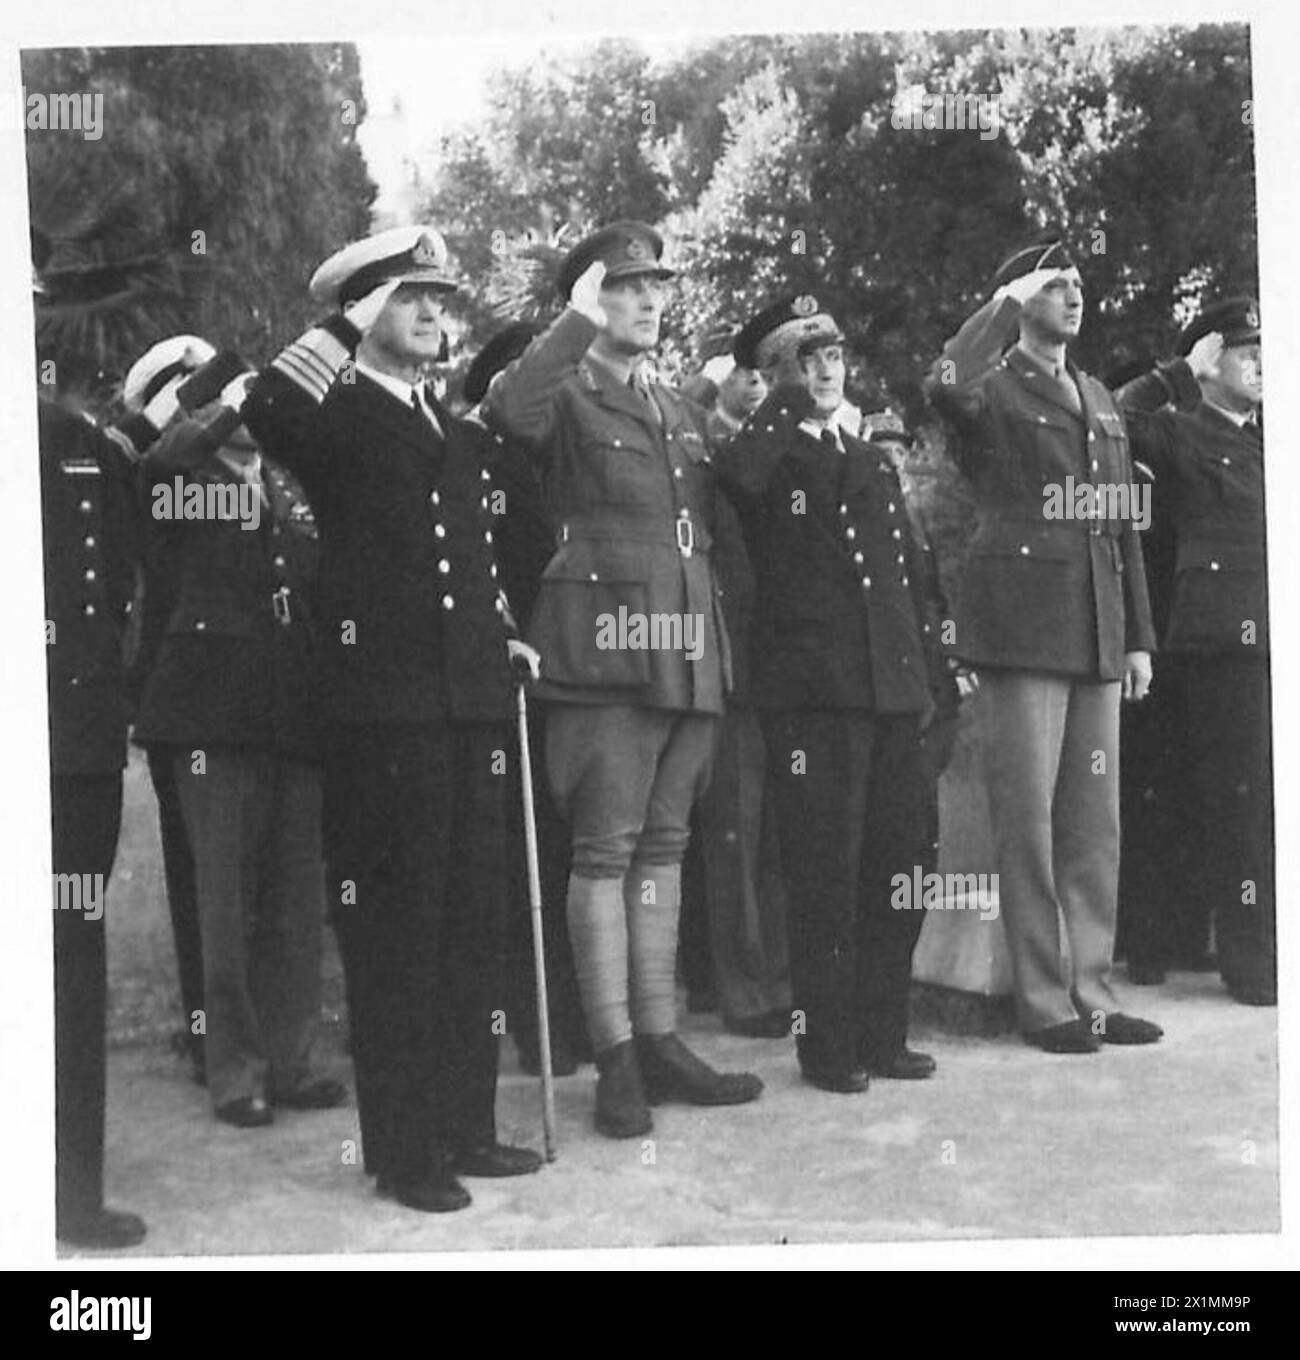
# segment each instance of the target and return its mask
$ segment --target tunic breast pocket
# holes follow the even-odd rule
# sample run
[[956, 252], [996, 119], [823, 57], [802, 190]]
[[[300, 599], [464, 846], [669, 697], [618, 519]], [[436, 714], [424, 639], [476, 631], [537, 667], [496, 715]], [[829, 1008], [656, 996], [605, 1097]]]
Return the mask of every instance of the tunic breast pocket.
[[584, 476], [590, 479], [599, 498], [606, 503], [636, 505], [643, 504], [656, 485], [656, 460], [651, 449], [620, 434], [601, 432], [583, 437], [581, 455]]

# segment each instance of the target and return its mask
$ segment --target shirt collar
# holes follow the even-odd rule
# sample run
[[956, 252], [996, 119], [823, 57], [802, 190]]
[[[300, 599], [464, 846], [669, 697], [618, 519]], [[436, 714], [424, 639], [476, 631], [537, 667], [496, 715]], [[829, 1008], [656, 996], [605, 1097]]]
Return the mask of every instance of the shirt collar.
[[810, 419], [806, 419], [800, 422], [799, 429], [823, 443], [823, 434], [829, 432], [832, 436], [838, 452], [843, 453], [845, 449], [840, 431], [839, 423], [834, 419], [824, 425]]
[[355, 363], [356, 369], [389, 392], [406, 406], [411, 406], [413, 393], [417, 390], [414, 386], [402, 379], [378, 370], [361, 360], [356, 358]]
[[1068, 369], [1068, 362], [1064, 362], [1058, 367], [1049, 363], [1041, 357], [1024, 346], [1018, 343], [1015, 347], [1018, 353], [1038, 370], [1058, 380], [1068, 380], [1070, 376]]
[[432, 408], [426, 400], [423, 383], [412, 385], [401, 379], [376, 369], [357, 358], [355, 365], [358, 371], [382, 387], [397, 399], [406, 407], [410, 408], [417, 397], [420, 406], [435, 429], [441, 434], [441, 426]]
[[625, 385], [634, 382], [642, 386], [648, 386], [657, 380], [657, 371], [652, 361], [644, 355], [633, 360], [626, 376], [622, 375], [608, 360], [592, 350], [588, 350], [586, 356], [587, 360], [596, 364], [601, 371], [618, 383]]
[[1229, 421], [1239, 429], [1243, 428], [1248, 424], [1253, 424], [1253, 412], [1240, 413], [1231, 411], [1213, 402], [1205, 400], [1205, 404]]

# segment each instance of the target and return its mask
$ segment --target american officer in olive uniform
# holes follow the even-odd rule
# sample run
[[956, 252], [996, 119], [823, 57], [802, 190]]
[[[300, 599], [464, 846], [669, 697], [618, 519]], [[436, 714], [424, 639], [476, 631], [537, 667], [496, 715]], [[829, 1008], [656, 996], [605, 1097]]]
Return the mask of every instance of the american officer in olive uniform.
[[[176, 1043], [188, 1055], [194, 1080], [204, 1084], [204, 1038], [196, 1016], [203, 1010], [202, 954], [193, 857], [175, 783], [173, 752], [162, 743], [150, 743], [146, 756], [157, 807], [166, 895], [176, 957], [183, 1026]], [[161, 393], [171, 395], [170, 413], [194, 410], [186, 401], [186, 392], [194, 392], [193, 380], [201, 369], [208, 398], [216, 397], [225, 381], [212, 365], [217, 353], [209, 342], [193, 335], [177, 335], [154, 344], [129, 370], [123, 383], [123, 402], [133, 418]], [[156, 560], [155, 552], [161, 545], [158, 535], [147, 532], [148, 510], [140, 544], [137, 633], [127, 682], [133, 710], [137, 712], [143, 687], [169, 623], [171, 564]]]
[[[954, 652], [978, 670], [989, 724], [986, 763], [1002, 908], [1012, 961], [1020, 1023], [1028, 1040], [1052, 1052], [1085, 1053], [1109, 1043], [1146, 1043], [1160, 1039], [1159, 1026], [1122, 1014], [1111, 984], [1119, 850], [1118, 730], [1120, 697], [1141, 700], [1149, 682], [1153, 637], [1140, 542], [1133, 518], [1051, 518], [1049, 497], [1073, 484], [1130, 485], [1134, 482], [1124, 423], [1107, 389], [1069, 361], [1065, 348], [1081, 324], [1083, 296], [1079, 273], [1059, 242], [1043, 242], [1016, 253], [998, 271], [993, 295], [948, 342], [926, 379], [932, 403], [956, 428], [958, 464], [974, 488], [979, 518], [960, 591]], [[1071, 966], [1067, 969], [1057, 921], [1064, 916]]]
[[834, 319], [811, 294], [766, 307], [747, 324], [737, 340], [737, 363], [762, 370], [772, 392], [716, 461], [740, 512], [757, 582], [750, 651], [750, 700], [761, 712], [786, 890], [796, 1040], [803, 1078], [825, 1090], [852, 1094], [867, 1089], [869, 1075], [923, 1079], [935, 1069], [933, 1059], [906, 1046], [911, 959], [924, 912], [893, 909], [891, 879], [920, 865], [932, 839], [921, 735], [936, 713], [936, 696], [955, 708], [955, 683], [938, 646], [941, 607], [923, 594], [927, 581], [896, 471], [887, 453], [841, 428], [835, 418], [844, 400], [843, 337]]
[[246, 378], [235, 373], [222, 398], [174, 421], [145, 457], [148, 530], [156, 539], [151, 587], [163, 595], [151, 608], [167, 620], [142, 693], [134, 739], [166, 749], [193, 862], [202, 944], [206, 1081], [217, 1117], [242, 1128], [271, 1123], [272, 1107], [325, 1108], [343, 1103], [347, 1092], [338, 1082], [310, 1075], [309, 1055], [319, 1015], [323, 879], [314, 632], [317, 529], [300, 487], [284, 469], [262, 456], [237, 414]]
[[[134, 494], [138, 454], [158, 432], [143, 413], [118, 428], [103, 428], [63, 403], [41, 397], [38, 406], [46, 615], [54, 891], [56, 1230], [60, 1240], [79, 1245], [114, 1248], [134, 1246], [145, 1237], [145, 1225], [136, 1215], [106, 1208], [103, 1201], [106, 973], [104, 893], [111, 875], [120, 826], [128, 717], [123, 652], [133, 589], [137, 530]], [[155, 403], [149, 409], [161, 425], [166, 420]]]
[[334, 914], [346, 976], [365, 1164], [383, 1193], [424, 1212], [457, 1210], [471, 1202], [457, 1175], [505, 1176], [536, 1171], [540, 1157], [496, 1141], [497, 1010], [502, 1009], [501, 944], [505, 901], [506, 771], [514, 697], [510, 654], [529, 654], [507, 631], [507, 604], [497, 578], [488, 488], [490, 443], [481, 427], [451, 417], [430, 394], [420, 375], [443, 349], [442, 295], [455, 289], [441, 238], [429, 227], [389, 231], [347, 247], [325, 262], [312, 279], [311, 296], [334, 314], [284, 350], [253, 384], [242, 417], [261, 445], [300, 476], [319, 526], [321, 559], [317, 606], [324, 728], [327, 901]]
[[1220, 972], [1232, 997], [1247, 1004], [1276, 1004], [1276, 963], [1263, 439], [1258, 417], [1262, 400], [1259, 311], [1254, 299], [1239, 296], [1206, 307], [1179, 337], [1178, 358], [1127, 384], [1119, 393], [1137, 454], [1152, 467], [1160, 510], [1172, 519], [1177, 542], [1169, 620], [1162, 638], [1162, 678], [1180, 693], [1186, 725], [1181, 773], [1187, 842], [1194, 861], [1189, 879], [1213, 911]]
[[[484, 404], [485, 418], [538, 459], [561, 543], [543, 578], [529, 634], [544, 658], [538, 696], [549, 702], [546, 765], [557, 802], [573, 828], [573, 865], [568, 892], [569, 927], [586, 1017], [599, 1068], [596, 1126], [609, 1137], [639, 1136], [652, 1127], [647, 1102], [741, 1103], [759, 1095], [762, 1082], [748, 1074], [719, 1075], [689, 1051], [676, 1034], [675, 984], [681, 873], [691, 807], [705, 780], [728, 677], [727, 643], [710, 558], [711, 471], [702, 413], [649, 374], [645, 359], [658, 343], [667, 277], [660, 236], [642, 223], [620, 221], [581, 241], [560, 265], [557, 290], [568, 305], [558, 320], [494, 381]], [[661, 647], [636, 646], [631, 629], [658, 619], [670, 623]]]

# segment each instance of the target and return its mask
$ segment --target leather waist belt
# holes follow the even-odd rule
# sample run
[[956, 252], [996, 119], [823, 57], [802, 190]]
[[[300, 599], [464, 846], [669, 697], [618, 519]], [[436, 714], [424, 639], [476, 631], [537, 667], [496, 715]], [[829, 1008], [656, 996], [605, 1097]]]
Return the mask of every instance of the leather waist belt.
[[697, 551], [708, 552], [712, 546], [712, 539], [707, 529], [685, 509], [675, 518], [622, 515], [616, 513], [570, 517], [562, 522], [557, 534], [558, 543], [562, 544], [574, 539], [632, 542], [671, 547], [688, 559]]

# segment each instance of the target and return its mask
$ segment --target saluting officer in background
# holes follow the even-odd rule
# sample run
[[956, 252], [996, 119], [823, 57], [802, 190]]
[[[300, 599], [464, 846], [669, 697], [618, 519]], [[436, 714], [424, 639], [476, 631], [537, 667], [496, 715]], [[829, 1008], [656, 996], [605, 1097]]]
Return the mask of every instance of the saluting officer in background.
[[387, 231], [338, 251], [315, 272], [310, 294], [335, 313], [285, 349], [254, 383], [241, 414], [260, 445], [299, 475], [319, 525], [321, 561], [317, 596], [324, 732], [327, 898], [335, 917], [345, 971], [365, 1162], [381, 1192], [422, 1211], [456, 1211], [471, 1201], [456, 1175], [506, 1176], [536, 1171], [537, 1154], [497, 1143], [494, 1112], [497, 1064], [493, 1011], [502, 1008], [501, 952], [506, 883], [506, 770], [514, 702], [510, 655], [529, 651], [508, 635], [493, 549], [488, 488], [490, 441], [480, 426], [451, 417], [429, 393], [421, 373], [443, 350], [443, 297], [455, 289], [441, 237], [429, 227]]
[[1270, 697], [1263, 442], [1259, 420], [1262, 398], [1259, 310], [1254, 298], [1236, 297], [1210, 305], [1182, 332], [1177, 359], [1129, 382], [1119, 393], [1137, 454], [1153, 468], [1156, 502], [1174, 524], [1176, 555], [1169, 619], [1163, 638], [1161, 681], [1180, 695], [1186, 725], [1179, 784], [1191, 870], [1188, 885], [1212, 911], [1220, 972], [1232, 997], [1248, 1005], [1277, 1004]]
[[[599, 1071], [595, 1126], [610, 1137], [640, 1136], [652, 1127], [647, 1101], [681, 1100], [701, 1104], [741, 1103], [758, 1097], [763, 1084], [751, 1074], [719, 1074], [689, 1051], [677, 1035], [675, 985], [681, 873], [691, 807], [705, 781], [728, 678], [727, 646], [710, 558], [709, 500], [713, 483], [701, 412], [651, 377], [644, 360], [658, 344], [666, 278], [661, 237], [642, 223], [620, 221], [578, 243], [559, 267], [558, 292], [569, 305], [551, 327], [494, 380], [484, 405], [485, 418], [542, 464], [547, 503], [559, 526], [560, 546], [544, 576], [529, 635], [543, 656], [539, 696], [547, 701], [547, 768], [557, 803], [573, 828], [573, 866], [568, 889], [569, 928], [586, 1017]], [[674, 617], [695, 646], [657, 650], [599, 645], [607, 620]]]
[[923, 598], [924, 575], [898, 477], [888, 455], [840, 427], [836, 417], [844, 402], [843, 337], [834, 318], [809, 294], [766, 307], [742, 329], [735, 348], [739, 365], [762, 370], [771, 393], [717, 460], [726, 487], [739, 507], [757, 583], [751, 642], [751, 702], [760, 710], [767, 747], [768, 777], [785, 878], [796, 1040], [802, 1076], [824, 1090], [849, 1094], [867, 1090], [869, 1075], [912, 1079], [930, 1076], [934, 1060], [906, 1046], [911, 959], [924, 914], [891, 907], [892, 878], [922, 864], [934, 835], [922, 759], [922, 734], [936, 713], [936, 693], [955, 708], [956, 688], [941, 654], [926, 645], [939, 626], [938, 601]]
[[[962, 580], [954, 652], [979, 671], [988, 723], [986, 770], [1005, 928], [1012, 960], [1020, 1023], [1027, 1040], [1051, 1052], [1088, 1053], [1108, 1043], [1150, 1043], [1161, 1037], [1158, 1025], [1122, 1014], [1111, 984], [1119, 860], [1119, 698], [1141, 700], [1149, 682], [1153, 638], [1140, 542], [1132, 519], [1049, 518], [1045, 492], [1074, 483], [1131, 485], [1133, 477], [1123, 421], [1104, 385], [1077, 369], [1066, 353], [1083, 320], [1082, 280], [1060, 241], [1044, 241], [1017, 252], [999, 267], [993, 294], [947, 343], [925, 381], [928, 397], [957, 430], [957, 462], [975, 490], [979, 519]], [[1069, 939], [1069, 969], [1059, 935], [1062, 916]]]
[[[546, 779], [535, 779], [534, 800], [543, 908], [552, 1065], [554, 1075], [572, 1075], [580, 1060], [591, 1061], [568, 933], [565, 902], [571, 855], [571, 835], [550, 794]], [[503, 435], [492, 435], [499, 455], [492, 463], [493, 495], [503, 497], [497, 506], [494, 545], [501, 576], [517, 626], [525, 633], [530, 625], [543, 573], [556, 549], [555, 526], [545, 507], [539, 467], [507, 446]], [[537, 1076], [541, 1072], [535, 982], [523, 836], [510, 849], [512, 869], [511, 910], [507, 931], [507, 974], [512, 1001], [507, 1010], [509, 1034], [514, 1038], [523, 1070]], [[525, 349], [541, 328], [521, 321], [506, 327], [491, 338], [467, 369], [462, 393], [474, 419], [492, 378]], [[544, 750], [544, 726], [539, 706], [533, 705], [528, 714], [532, 751]], [[519, 790], [510, 796], [517, 807]]]
[[[204, 1085], [204, 1038], [199, 1017], [203, 1009], [203, 968], [194, 861], [177, 793], [172, 750], [154, 741], [145, 752], [157, 806], [165, 888], [176, 959], [183, 1024], [176, 1045], [188, 1056], [194, 1081]], [[200, 368], [206, 368], [217, 353], [208, 341], [193, 335], [177, 335], [156, 343], [128, 370], [123, 387], [123, 402], [133, 419], [151, 403], [156, 418], [164, 425], [184, 407], [184, 392]], [[128, 686], [133, 710], [137, 712], [143, 687], [170, 620], [170, 563], [158, 560], [159, 536], [150, 531], [147, 506], [140, 541], [137, 630], [128, 676]]]

